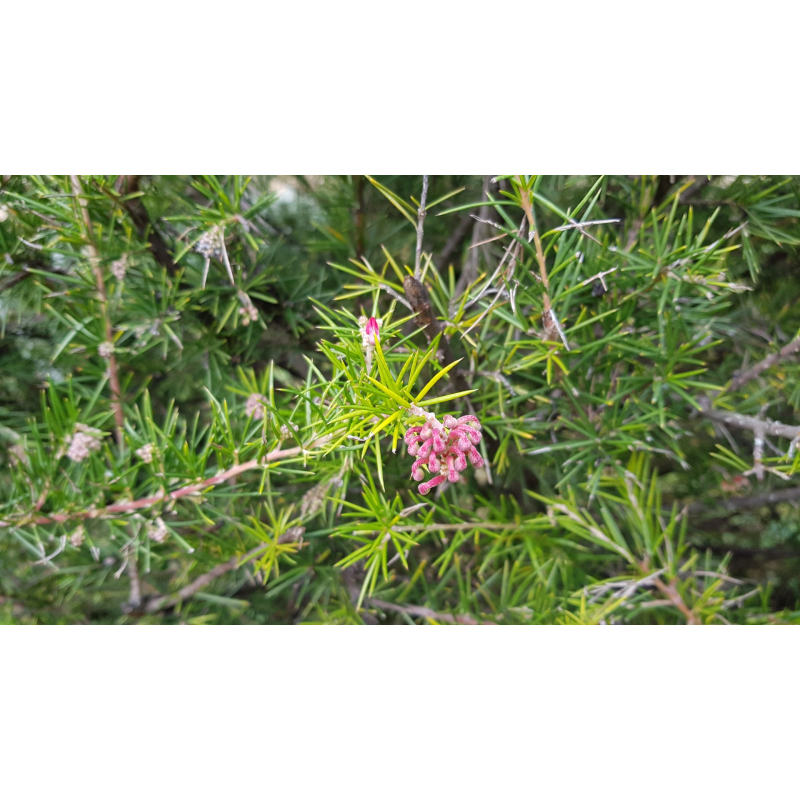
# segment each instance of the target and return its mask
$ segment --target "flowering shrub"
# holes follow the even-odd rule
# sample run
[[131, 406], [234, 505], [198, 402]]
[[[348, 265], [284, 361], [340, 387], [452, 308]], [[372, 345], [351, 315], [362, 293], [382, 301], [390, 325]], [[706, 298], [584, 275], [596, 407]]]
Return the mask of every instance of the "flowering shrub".
[[40, 621], [351, 622], [432, 620], [476, 623], [714, 623], [794, 620], [800, 462], [800, 286], [793, 248], [800, 242], [800, 184], [793, 178], [594, 177], [376, 178], [360, 176], [299, 180], [232, 176], [94, 176], [0, 176], [0, 592]]

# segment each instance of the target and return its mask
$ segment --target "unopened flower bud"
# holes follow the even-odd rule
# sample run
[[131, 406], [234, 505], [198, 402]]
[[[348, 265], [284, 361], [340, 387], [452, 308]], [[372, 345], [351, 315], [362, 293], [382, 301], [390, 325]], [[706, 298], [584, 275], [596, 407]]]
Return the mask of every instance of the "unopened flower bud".
[[422, 483], [419, 487], [420, 494], [426, 495], [434, 488], [442, 483], [446, 480], [446, 475], [439, 474], [426, 483]]
[[476, 448], [473, 447], [469, 452], [468, 455], [469, 460], [473, 467], [478, 468], [482, 467], [484, 465], [484, 461], [482, 457], [478, 452]]
[[101, 442], [93, 436], [84, 432], [78, 432], [71, 436], [70, 444], [66, 454], [70, 460], [77, 463], [87, 458], [91, 452], [101, 449]]
[[112, 263], [110, 268], [114, 277], [119, 281], [123, 281], [125, 277], [127, 266], [127, 254]]
[[144, 445], [136, 450], [136, 455], [145, 463], [152, 463], [154, 454], [155, 448], [153, 444], [147, 443], [149, 444]]
[[257, 393], [251, 393], [247, 400], [245, 409], [247, 416], [252, 415], [254, 420], [260, 420], [264, 418], [265, 414], [265, 408], [264, 404], [267, 402], [267, 398], [263, 394]]
[[70, 537], [70, 542], [73, 546], [77, 547], [81, 546], [84, 540], [85, 530], [83, 525], [79, 525], [73, 532]]
[[160, 516], [152, 523], [148, 523], [147, 528], [147, 534], [150, 539], [160, 544], [166, 540], [169, 534], [169, 530]]
[[365, 326], [365, 335], [373, 346], [380, 340], [379, 333], [379, 325], [378, 320], [374, 317], [370, 317]]

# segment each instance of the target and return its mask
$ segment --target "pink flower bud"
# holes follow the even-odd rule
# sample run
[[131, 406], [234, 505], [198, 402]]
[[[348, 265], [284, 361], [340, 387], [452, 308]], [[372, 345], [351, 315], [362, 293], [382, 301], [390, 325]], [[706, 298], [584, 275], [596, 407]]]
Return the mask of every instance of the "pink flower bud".
[[484, 461], [482, 457], [474, 447], [473, 447], [468, 454], [469, 460], [473, 467], [480, 468], [484, 466]]
[[482, 438], [482, 433], [479, 431], [467, 425], [461, 425], [455, 430], [460, 434], [464, 436], [473, 444], [478, 444]]
[[473, 446], [469, 441], [465, 435], [458, 437], [456, 446], [460, 451], [464, 452], [468, 452]]
[[413, 426], [408, 429], [404, 436], [404, 440], [407, 445], [411, 444], [419, 439], [419, 434], [422, 429], [422, 426]]
[[450, 429], [455, 428], [457, 424], [457, 420], [453, 416], [448, 414], [443, 417], [443, 421], [445, 426]]
[[475, 429], [479, 430], [481, 429], [481, 425], [477, 418], [473, 415], [466, 415], [458, 418], [457, 422], [459, 425], [464, 424], [468, 424], [472, 425]]
[[437, 431], [434, 431], [432, 435], [433, 449], [434, 453], [440, 454], [444, 452], [446, 448], [446, 445]]
[[441, 462], [437, 459], [436, 454], [432, 453], [428, 461], [428, 467], [431, 473], [435, 473], [439, 472], [441, 468]]
[[417, 455], [420, 448], [420, 444], [418, 442], [414, 442], [408, 446], [408, 453], [413, 456]]
[[459, 478], [458, 472], [455, 467], [454, 462], [454, 456], [449, 455], [446, 457], [447, 469], [447, 477], [450, 482], [454, 483], [458, 482]]
[[380, 341], [379, 332], [379, 326], [376, 318], [370, 317], [366, 324], [365, 333], [372, 345]]
[[422, 444], [417, 454], [420, 459], [426, 459], [432, 450], [433, 442], [429, 439]]
[[426, 495], [434, 488], [442, 483], [446, 480], [446, 476], [441, 474], [435, 476], [429, 481], [425, 483], [420, 484], [419, 489], [420, 494]]
[[426, 440], [430, 439], [433, 434], [433, 430], [430, 423], [426, 423], [421, 429], [420, 435], [422, 439]]
[[465, 470], [467, 466], [467, 458], [465, 453], [459, 451], [455, 458], [455, 467], [457, 471], [461, 472]]

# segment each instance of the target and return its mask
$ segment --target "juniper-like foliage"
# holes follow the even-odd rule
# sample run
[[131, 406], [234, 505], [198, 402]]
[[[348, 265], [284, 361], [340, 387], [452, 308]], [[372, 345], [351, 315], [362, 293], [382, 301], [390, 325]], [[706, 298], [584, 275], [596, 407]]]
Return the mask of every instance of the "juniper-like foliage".
[[0, 619], [20, 623], [212, 623], [727, 624], [792, 622], [799, 619], [800, 474], [800, 183], [796, 178], [677, 176], [557, 177], [503, 175], [483, 177], [4, 176], [0, 200]]

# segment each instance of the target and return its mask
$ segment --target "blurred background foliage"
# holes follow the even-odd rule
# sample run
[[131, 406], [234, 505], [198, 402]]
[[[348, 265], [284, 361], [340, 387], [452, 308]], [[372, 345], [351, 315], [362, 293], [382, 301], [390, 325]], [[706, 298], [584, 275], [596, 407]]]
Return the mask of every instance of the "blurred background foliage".
[[[280, 446], [288, 449], [340, 431], [331, 421], [366, 381], [338, 370], [337, 361], [365, 370], [357, 334], [360, 315], [383, 318], [382, 342], [395, 378], [405, 358], [430, 350], [403, 304], [402, 275], [414, 270], [422, 176], [3, 176], [0, 193], [0, 522], [0, 620], [18, 623], [523, 623], [780, 623], [800, 619], [800, 498], [797, 449], [786, 436], [771, 435], [756, 453], [752, 429], [723, 421], [721, 413], [798, 425], [800, 363], [793, 351], [737, 388], [735, 376], [792, 343], [800, 330], [800, 181], [790, 176], [432, 176], [424, 226], [422, 279], [458, 367], [437, 389], [438, 395], [474, 390], [442, 408], [480, 417], [487, 468], [443, 492], [421, 499], [408, 475], [411, 460], [386, 432], [364, 448], [368, 430], [348, 420], [343, 434], [360, 440], [237, 476], [205, 492], [118, 513], [90, 513], [199, 482]], [[544, 284], [526, 209], [534, 216], [549, 274]], [[435, 348], [420, 375], [419, 389], [446, 364]], [[76, 462], [67, 454], [82, 426], [91, 452]], [[177, 593], [231, 558], [235, 563], [183, 597]], [[109, 359], [117, 363], [121, 403], [115, 407]], [[265, 548], [244, 564], [240, 558], [260, 543]], [[548, 331], [549, 301], [559, 322]], [[574, 221], [609, 221], [578, 229]]]

